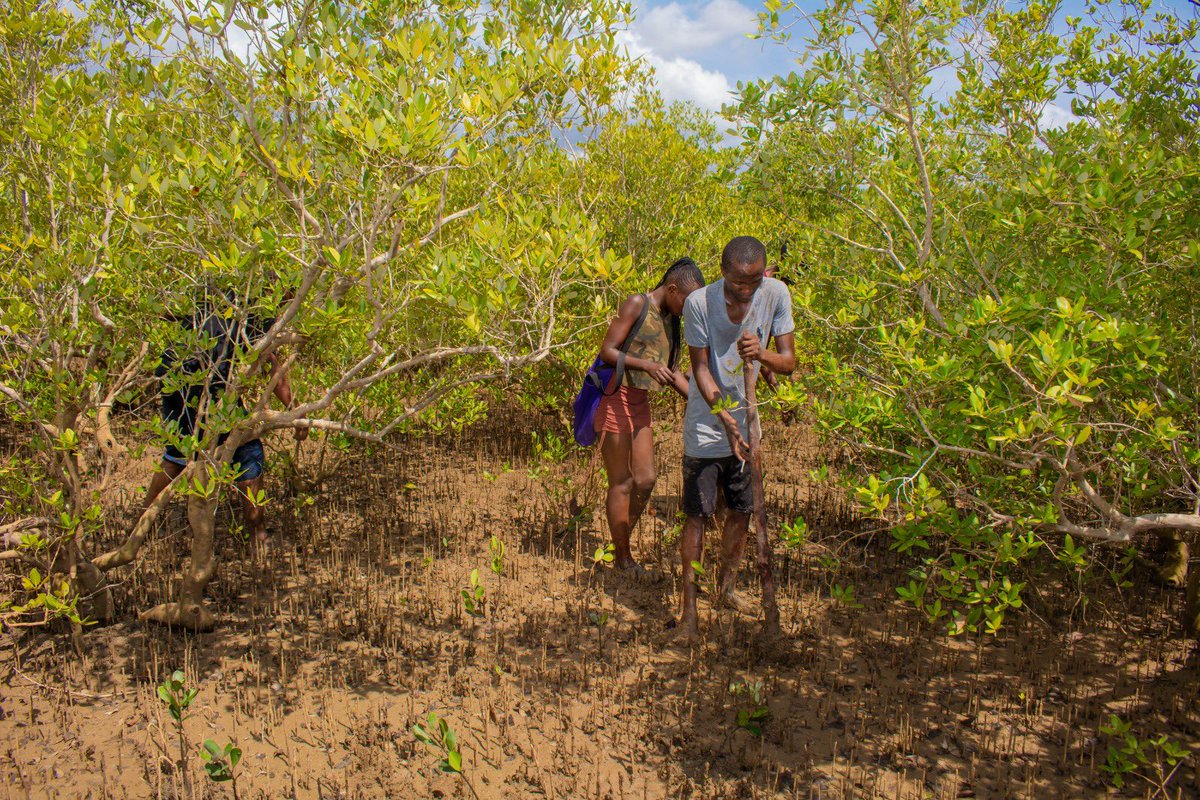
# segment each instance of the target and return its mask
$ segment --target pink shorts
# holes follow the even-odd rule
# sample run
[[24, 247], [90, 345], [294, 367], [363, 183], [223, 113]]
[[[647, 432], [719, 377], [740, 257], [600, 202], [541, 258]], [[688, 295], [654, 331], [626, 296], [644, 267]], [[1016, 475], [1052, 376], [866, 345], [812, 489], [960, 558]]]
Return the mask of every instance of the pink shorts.
[[595, 428], [596, 432], [631, 433], [639, 429], [648, 427], [652, 424], [648, 390], [634, 388], [622, 385], [614, 394], [602, 398], [595, 415]]

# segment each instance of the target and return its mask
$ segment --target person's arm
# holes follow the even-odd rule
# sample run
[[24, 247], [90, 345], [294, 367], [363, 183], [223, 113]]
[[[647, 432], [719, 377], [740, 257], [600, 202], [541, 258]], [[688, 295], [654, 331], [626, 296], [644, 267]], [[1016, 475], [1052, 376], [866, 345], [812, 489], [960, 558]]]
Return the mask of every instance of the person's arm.
[[689, 382], [688, 377], [684, 372], [674, 371], [672, 379], [671, 387], [675, 389], [682, 397], [687, 398], [689, 390]]
[[[605, 363], [615, 367], [618, 361], [621, 346], [640, 316], [644, 303], [648, 301], [641, 295], [635, 295], [628, 298], [619, 309], [618, 315], [610, 324], [600, 349], [600, 357]], [[659, 385], [670, 386], [674, 385], [674, 377], [672, 372], [665, 364], [627, 355], [625, 361], [625, 368], [647, 372]]]
[[[711, 409], [720, 398], [720, 391], [709, 367], [709, 348], [689, 346], [689, 354], [692, 366], [693, 376], [699, 392]], [[728, 409], [722, 409], [717, 415], [724, 427], [735, 456], [744, 461], [749, 457], [749, 447], [735, 419]]]
[[[285, 408], [291, 410], [294, 396], [290, 382], [289, 371], [284, 369], [274, 387], [273, 393]], [[267, 356], [266, 372], [268, 377], [273, 376], [276, 370], [281, 368], [276, 354], [272, 352]], [[294, 428], [294, 437], [298, 442], [306, 439], [309, 432], [307, 428]]]

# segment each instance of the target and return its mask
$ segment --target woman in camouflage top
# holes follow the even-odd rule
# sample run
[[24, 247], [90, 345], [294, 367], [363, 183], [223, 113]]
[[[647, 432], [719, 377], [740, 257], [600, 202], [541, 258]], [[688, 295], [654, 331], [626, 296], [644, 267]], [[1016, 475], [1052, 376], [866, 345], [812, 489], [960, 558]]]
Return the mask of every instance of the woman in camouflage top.
[[670, 266], [657, 286], [648, 293], [629, 296], [620, 307], [618, 315], [610, 324], [599, 354], [605, 362], [615, 366], [623, 343], [641, 315], [647, 302], [650, 306], [626, 353], [624, 378], [618, 390], [603, 398], [596, 412], [596, 429], [601, 437], [601, 450], [608, 479], [606, 514], [614, 546], [614, 561], [617, 569], [638, 571], [642, 569], [632, 556], [630, 545], [631, 533], [646, 505], [656, 481], [656, 470], [648, 391], [670, 387], [686, 398], [688, 390], [688, 379], [676, 369], [680, 346], [680, 322], [684, 302], [690, 293], [704, 286], [703, 276], [693, 260], [684, 257]]

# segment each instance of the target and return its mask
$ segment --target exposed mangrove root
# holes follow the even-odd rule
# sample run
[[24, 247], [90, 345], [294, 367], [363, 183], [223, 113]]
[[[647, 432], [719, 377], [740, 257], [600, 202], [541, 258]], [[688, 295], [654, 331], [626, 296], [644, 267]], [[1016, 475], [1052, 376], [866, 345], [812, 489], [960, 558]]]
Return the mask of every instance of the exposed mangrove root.
[[1159, 543], [1162, 553], [1162, 561], [1156, 569], [1156, 575], [1164, 584], [1178, 588], [1182, 588], [1188, 584], [1188, 570], [1189, 546], [1179, 531], [1169, 531], [1159, 535]]
[[164, 603], [139, 614], [139, 620], [153, 622], [172, 627], [180, 627], [199, 632], [212, 630], [215, 626], [216, 620], [215, 616], [202, 605], [198, 604]]
[[81, 559], [76, 566], [76, 575], [79, 593], [82, 597], [80, 611], [83, 617], [99, 622], [109, 622], [115, 617], [115, 611], [111, 588], [108, 584], [102, 571], [93, 564]]
[[165, 509], [172, 499], [176, 486], [185, 486], [194, 470], [190, 463], [171, 483], [166, 486], [140, 516], [126, 540], [117, 548], [93, 559], [92, 563], [100, 570], [106, 572], [112, 569], [129, 564], [137, 557], [158, 515]]
[[1184, 609], [1184, 626], [1185, 634], [1191, 637], [1200, 639], [1200, 569], [1192, 570], [1188, 576], [1186, 599]]

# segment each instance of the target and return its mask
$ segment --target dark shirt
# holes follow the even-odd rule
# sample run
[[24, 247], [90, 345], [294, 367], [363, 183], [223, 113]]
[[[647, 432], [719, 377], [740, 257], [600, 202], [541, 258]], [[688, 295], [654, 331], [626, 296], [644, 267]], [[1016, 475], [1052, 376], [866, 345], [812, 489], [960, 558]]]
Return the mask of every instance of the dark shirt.
[[[180, 435], [189, 436], [195, 433], [200, 401], [207, 386], [210, 403], [218, 401], [228, 382], [234, 360], [239, 351], [249, 348], [271, 328], [275, 320], [251, 316], [244, 323], [235, 317], [229, 318], [210, 308], [200, 308], [180, 325], [185, 335], [178, 345], [165, 351], [156, 373], [160, 380], [163, 420], [177, 423]], [[239, 397], [238, 408], [244, 410]]]

